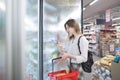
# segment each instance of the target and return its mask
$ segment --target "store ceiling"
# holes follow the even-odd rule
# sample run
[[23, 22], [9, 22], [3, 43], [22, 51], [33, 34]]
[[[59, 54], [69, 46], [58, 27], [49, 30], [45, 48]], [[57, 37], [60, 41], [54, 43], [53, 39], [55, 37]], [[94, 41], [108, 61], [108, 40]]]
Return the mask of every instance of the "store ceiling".
[[[92, 6], [90, 6], [88, 5], [90, 2], [94, 0], [83, 0], [83, 5], [84, 5], [84, 7], [86, 7], [86, 9], [83, 14], [85, 15], [83, 17], [84, 17], [84, 19], [86, 19], [92, 16], [93, 17], [95, 15], [98, 14], [106, 10], [106, 9], [108, 9], [108, 8], [113, 8], [113, 7], [120, 5], [120, 0], [98, 0], [99, 1], [92, 5]], [[86, 6], [87, 5], [87, 6]]]
[[94, 0], [83, 0], [83, 5], [84, 7], [90, 5], [88, 4]]

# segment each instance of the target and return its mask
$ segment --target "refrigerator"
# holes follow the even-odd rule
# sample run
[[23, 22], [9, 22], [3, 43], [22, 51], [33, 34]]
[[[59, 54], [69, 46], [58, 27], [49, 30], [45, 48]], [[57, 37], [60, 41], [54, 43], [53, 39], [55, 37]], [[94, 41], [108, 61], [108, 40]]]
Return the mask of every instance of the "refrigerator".
[[39, 17], [38, 18], [39, 12], [39, 0], [0, 0], [0, 62], [0, 80], [39, 80], [39, 48], [38, 50], [39, 42], [39, 21], [38, 23]]
[[[67, 34], [64, 28], [64, 24], [67, 20], [71, 18], [76, 19], [79, 23], [81, 26], [81, 0], [30, 0], [0, 0], [0, 62], [1, 60], [0, 67], [0, 80], [50, 80], [49, 76], [48, 78], [48, 73], [52, 71], [52, 64], [51, 60], [54, 58], [58, 57], [59, 53], [57, 46], [57, 42], [62, 42], [63, 46], [67, 37]], [[54, 66], [55, 68], [54, 72], [55, 71], [65, 69], [69, 68], [67, 66], [67, 65], [60, 66], [55, 64]]]
[[6, 41], [5, 32], [6, 27], [5, 29], [6, 24], [5, 23], [6, 17], [6, 13], [4, 7], [1, 6], [5, 4], [5, 1], [0, 1], [0, 62], [1, 60], [0, 65], [0, 80], [4, 80], [5, 78], [5, 56], [6, 50], [5, 52], [6, 46], [6, 42], [5, 39]]
[[61, 42], [64, 48], [64, 45], [67, 38], [67, 34], [68, 35], [66, 31], [65, 30], [64, 25], [67, 20], [72, 18], [77, 20], [80, 26], [81, 24], [81, 0], [74, 0], [76, 1], [70, 0], [43, 0], [43, 80], [50, 80], [49, 76], [48, 78], [48, 73], [52, 72], [52, 67], [55, 67], [54, 68], [54, 71], [64, 70], [68, 69], [68, 67], [66, 63], [61, 63], [60, 65], [56, 64], [53, 65], [55, 66], [53, 66], [52, 65], [52, 60], [53, 58], [57, 58], [58, 57], [60, 53], [58, 49], [57, 44], [59, 42]]

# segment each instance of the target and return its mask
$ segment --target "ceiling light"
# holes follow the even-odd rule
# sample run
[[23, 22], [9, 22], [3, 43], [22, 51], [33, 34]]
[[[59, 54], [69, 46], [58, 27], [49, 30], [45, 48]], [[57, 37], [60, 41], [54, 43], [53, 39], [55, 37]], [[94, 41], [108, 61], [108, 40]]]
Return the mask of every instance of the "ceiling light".
[[93, 1], [89, 4], [90, 6], [96, 3], [98, 0], [95, 0]]
[[85, 9], [87, 8], [83, 8], [83, 12]]
[[119, 20], [120, 18], [120, 17], [112, 19], [114, 21], [115, 20]]

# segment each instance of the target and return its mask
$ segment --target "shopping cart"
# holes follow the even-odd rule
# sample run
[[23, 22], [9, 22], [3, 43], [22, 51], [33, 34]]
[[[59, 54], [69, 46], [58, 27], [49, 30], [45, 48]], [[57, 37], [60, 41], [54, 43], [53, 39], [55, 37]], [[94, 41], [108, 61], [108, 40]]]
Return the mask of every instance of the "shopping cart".
[[[48, 73], [48, 75], [50, 78], [50, 80], [78, 80], [78, 77], [79, 71], [75, 70], [71, 70], [71, 66], [70, 64], [70, 69], [68, 74], [68, 70], [62, 70], [54, 72], [54, 62], [53, 61], [57, 59], [60, 59], [62, 57], [60, 57], [52, 59], [52, 72]], [[70, 59], [70, 63], [71, 65], [71, 61]]]

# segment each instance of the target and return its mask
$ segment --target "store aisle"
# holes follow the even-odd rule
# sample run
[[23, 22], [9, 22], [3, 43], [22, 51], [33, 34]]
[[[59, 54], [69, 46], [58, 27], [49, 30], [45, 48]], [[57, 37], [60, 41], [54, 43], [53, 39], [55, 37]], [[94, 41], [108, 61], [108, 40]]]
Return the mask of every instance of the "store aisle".
[[[92, 73], [88, 73], [84, 72], [84, 80], [92, 80]], [[93, 54], [93, 56], [94, 62], [100, 59], [101, 58]]]

